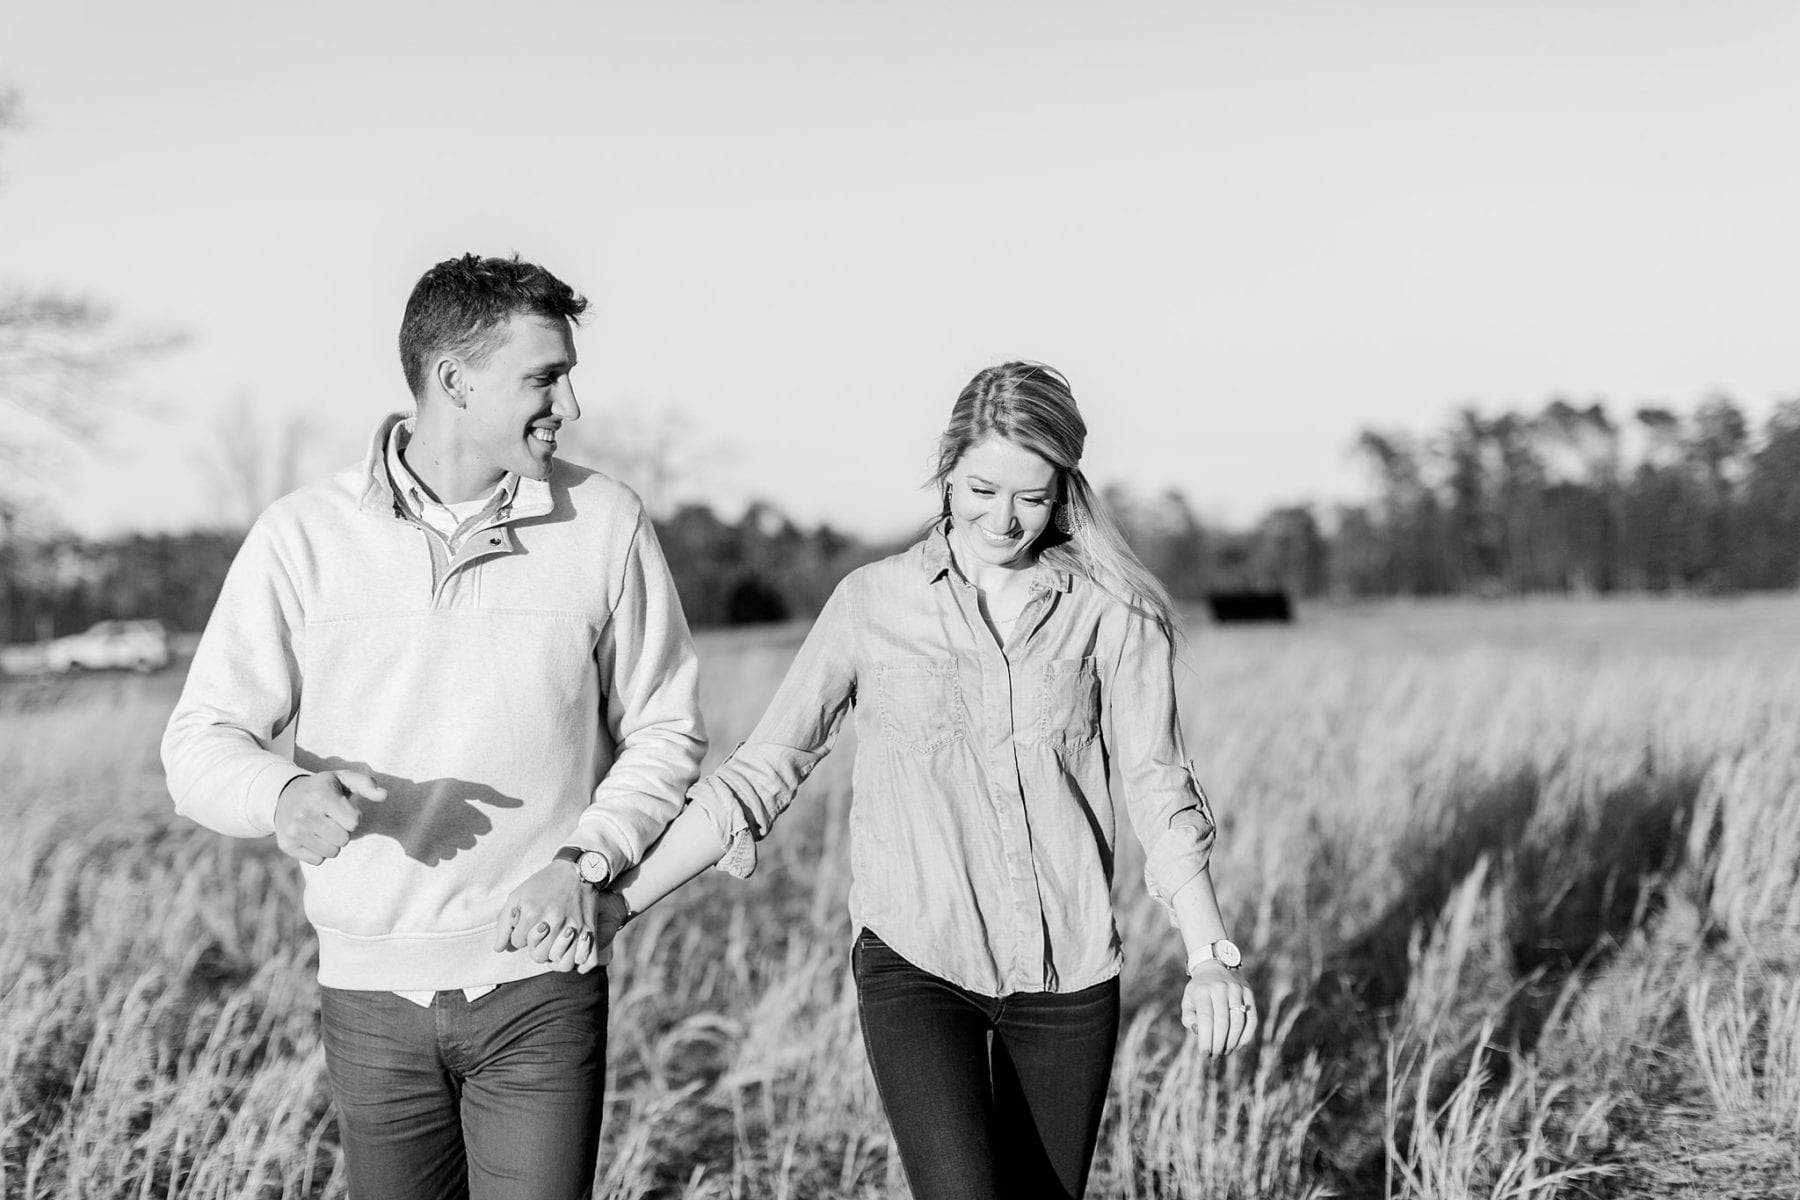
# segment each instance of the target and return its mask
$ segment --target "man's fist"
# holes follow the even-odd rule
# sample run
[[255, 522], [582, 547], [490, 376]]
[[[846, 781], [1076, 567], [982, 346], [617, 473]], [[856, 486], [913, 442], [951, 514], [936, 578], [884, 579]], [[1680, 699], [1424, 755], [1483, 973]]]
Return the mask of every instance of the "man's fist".
[[316, 866], [339, 853], [361, 821], [360, 801], [381, 801], [387, 793], [366, 774], [345, 770], [335, 770], [294, 778], [284, 787], [278, 799], [274, 819], [278, 849], [303, 863]]

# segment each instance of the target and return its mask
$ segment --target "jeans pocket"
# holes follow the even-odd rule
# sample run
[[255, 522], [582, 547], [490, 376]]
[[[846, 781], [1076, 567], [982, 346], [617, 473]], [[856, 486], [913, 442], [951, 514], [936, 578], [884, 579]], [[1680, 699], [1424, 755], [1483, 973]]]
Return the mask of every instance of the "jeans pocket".
[[897, 744], [920, 753], [929, 753], [964, 737], [961, 696], [955, 660], [922, 657], [889, 660], [875, 664], [882, 726], [888, 737]]
[[893, 949], [872, 930], [865, 927], [855, 939], [852, 949], [852, 968], [854, 976], [862, 988], [891, 986], [922, 976], [921, 970]]
[[1042, 682], [1039, 737], [1059, 753], [1068, 754], [1082, 751], [1096, 739], [1099, 727], [1100, 689], [1097, 669], [1093, 658], [1053, 659], [1045, 665]]

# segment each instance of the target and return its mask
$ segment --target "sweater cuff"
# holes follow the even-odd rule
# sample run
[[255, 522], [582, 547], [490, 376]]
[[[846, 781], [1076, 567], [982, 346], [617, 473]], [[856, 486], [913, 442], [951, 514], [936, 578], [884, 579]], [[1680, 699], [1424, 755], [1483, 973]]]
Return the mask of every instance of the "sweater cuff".
[[313, 774], [287, 761], [277, 760], [266, 765], [253, 779], [247, 791], [244, 807], [245, 821], [263, 836], [275, 834], [275, 814], [278, 801], [283, 790], [293, 780]]
[[612, 814], [590, 808], [582, 817], [575, 830], [565, 839], [563, 844], [575, 846], [582, 850], [599, 854], [606, 863], [608, 881], [613, 880], [635, 865], [625, 847], [623, 826]]

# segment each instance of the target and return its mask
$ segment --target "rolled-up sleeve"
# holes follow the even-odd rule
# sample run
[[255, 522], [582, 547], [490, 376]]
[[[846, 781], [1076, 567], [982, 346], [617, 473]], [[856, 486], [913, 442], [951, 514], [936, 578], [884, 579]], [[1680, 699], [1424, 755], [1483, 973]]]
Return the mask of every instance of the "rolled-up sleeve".
[[755, 842], [765, 837], [817, 765], [826, 757], [856, 696], [852, 630], [852, 580], [840, 583], [820, 613], [766, 712], [750, 735], [721, 765], [690, 789], [689, 801], [704, 815], [727, 848], [718, 868], [741, 878], [752, 874], [756, 864]]
[[1104, 728], [1115, 793], [1122, 795], [1146, 856], [1145, 877], [1150, 895], [1163, 904], [1207, 868], [1217, 830], [1211, 807], [1184, 752], [1174, 691], [1172, 642], [1155, 622], [1138, 613], [1128, 613], [1112, 676]]

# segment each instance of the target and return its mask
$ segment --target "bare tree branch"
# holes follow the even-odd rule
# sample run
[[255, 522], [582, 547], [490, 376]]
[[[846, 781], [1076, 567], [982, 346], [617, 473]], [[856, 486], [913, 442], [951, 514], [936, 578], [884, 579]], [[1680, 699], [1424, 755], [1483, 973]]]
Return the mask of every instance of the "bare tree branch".
[[[89, 449], [101, 424], [129, 401], [141, 411], [141, 398], [122, 393], [115, 386], [128, 370], [152, 355], [169, 351], [185, 340], [175, 333], [121, 329], [109, 308], [81, 296], [0, 287], [0, 457], [8, 468], [0, 479], [0, 511], [17, 511], [32, 491], [32, 476], [48, 476], [67, 452]], [[0, 134], [22, 127], [21, 104], [17, 91], [0, 88]]]
[[176, 334], [120, 329], [108, 309], [84, 298], [16, 291], [0, 293], [0, 423], [7, 431], [0, 439], [12, 443], [46, 443], [84, 450], [107, 418], [131, 402], [134, 410], [141, 410], [139, 398], [122, 393], [114, 386], [131, 367], [181, 344], [182, 338]]
[[678, 502], [702, 487], [704, 473], [723, 458], [723, 447], [699, 434], [700, 424], [677, 408], [652, 409], [629, 402], [592, 411], [563, 431], [571, 460], [593, 466], [636, 489], [648, 510], [655, 517], [669, 516]]
[[292, 414], [275, 426], [267, 421], [247, 392], [239, 392], [214, 424], [214, 440], [200, 455], [200, 467], [223, 497], [223, 514], [228, 524], [247, 528], [270, 503], [297, 487], [300, 456], [316, 430], [305, 414]]

